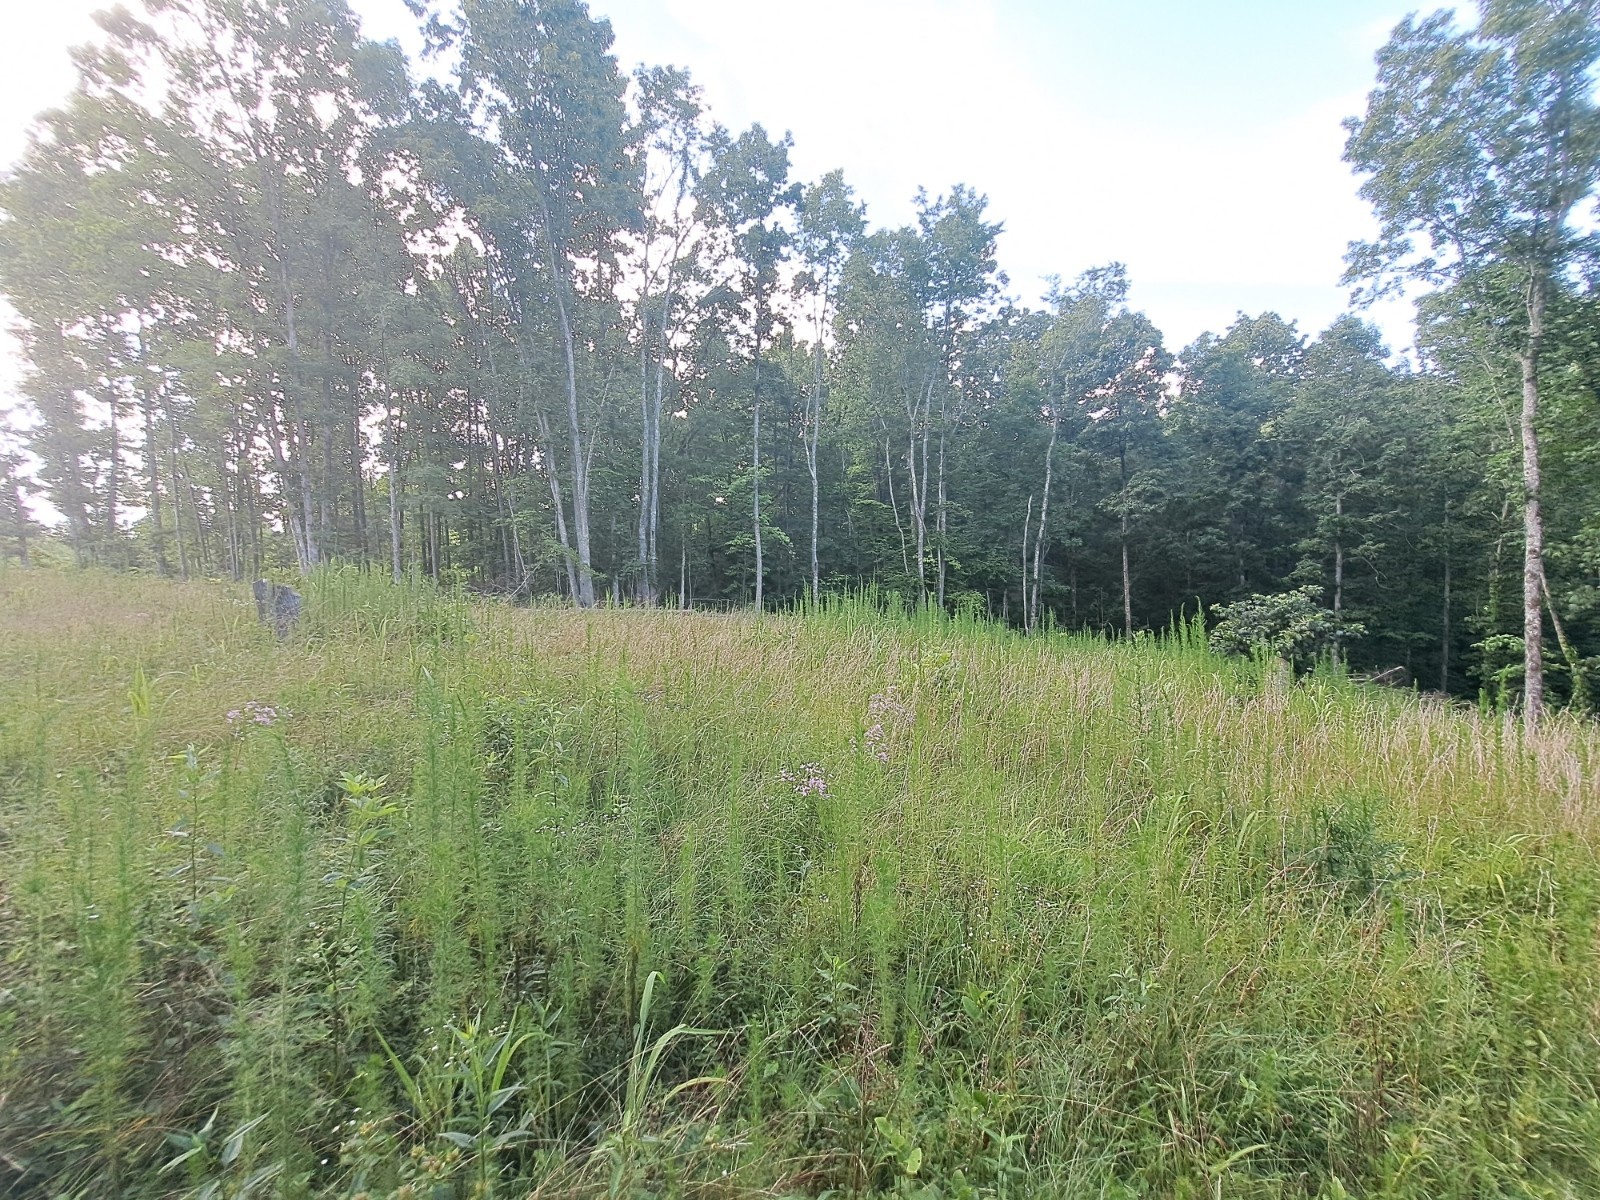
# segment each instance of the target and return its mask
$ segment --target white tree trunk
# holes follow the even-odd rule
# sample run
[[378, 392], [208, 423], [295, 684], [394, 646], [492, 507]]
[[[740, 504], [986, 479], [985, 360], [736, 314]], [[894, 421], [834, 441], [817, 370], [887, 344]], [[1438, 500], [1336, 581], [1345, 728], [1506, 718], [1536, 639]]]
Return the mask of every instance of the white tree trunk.
[[[1047, 531], [1048, 512], [1053, 473], [1053, 453], [1058, 440], [1059, 424], [1059, 410], [1052, 408], [1051, 437], [1047, 446], [1039, 525], [1034, 544], [1032, 594], [1025, 607], [1026, 616], [1025, 625], [1030, 631], [1037, 627], [1043, 552]], [[1031, 517], [1032, 496], [1029, 500]]]
[[1521, 417], [1521, 435], [1523, 454], [1525, 549], [1524, 578], [1525, 720], [1529, 726], [1537, 726], [1545, 708], [1542, 643], [1543, 536], [1539, 448], [1536, 425], [1538, 410], [1538, 358], [1542, 343], [1546, 281], [1537, 271], [1530, 280], [1527, 305], [1529, 320], [1527, 348], [1521, 358], [1523, 402]]
[[760, 474], [760, 428], [761, 406], [760, 388], [761, 366], [761, 340], [758, 332], [755, 347], [754, 376], [752, 484], [753, 490], [753, 514], [755, 573], [754, 606], [759, 615], [763, 609], [763, 589], [764, 575], [763, 552], [760, 506], [761, 491]]

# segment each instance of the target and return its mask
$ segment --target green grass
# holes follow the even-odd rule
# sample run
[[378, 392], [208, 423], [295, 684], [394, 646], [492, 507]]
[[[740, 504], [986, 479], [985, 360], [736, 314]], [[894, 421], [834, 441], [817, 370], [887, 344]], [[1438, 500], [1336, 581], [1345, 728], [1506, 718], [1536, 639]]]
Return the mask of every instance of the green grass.
[[1600, 1192], [1600, 792], [1596, 730], [1558, 718], [1533, 737], [1501, 719], [1320, 676], [1296, 684], [1209, 653], [1193, 635], [1115, 643], [1059, 635], [1027, 639], [974, 622], [885, 615], [865, 601], [782, 618], [506, 608], [334, 571], [309, 581], [304, 627], [281, 645], [256, 624], [245, 588], [14, 568], [0, 583], [0, 1195], [755, 1196], [1587, 1197]]

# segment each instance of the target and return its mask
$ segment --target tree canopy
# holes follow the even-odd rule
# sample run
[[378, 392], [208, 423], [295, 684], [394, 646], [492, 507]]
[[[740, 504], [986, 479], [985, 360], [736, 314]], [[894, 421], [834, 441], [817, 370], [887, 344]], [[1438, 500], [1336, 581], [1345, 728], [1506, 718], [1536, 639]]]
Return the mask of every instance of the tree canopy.
[[26, 364], [26, 452], [0, 461], [0, 535], [11, 553], [237, 579], [351, 561], [525, 599], [764, 607], [866, 586], [904, 603], [1123, 635], [1290, 596], [1333, 659], [1358, 670], [1402, 665], [1426, 685], [1508, 704], [1586, 703], [1600, 645], [1600, 450], [1599, 258], [1589, 218], [1600, 172], [1598, 0], [1484, 0], [1470, 29], [1446, 13], [1406, 18], [1381, 52], [1365, 114], [1349, 121], [1346, 153], [1380, 222], [1376, 240], [1352, 248], [1349, 278], [1371, 292], [1401, 283], [1423, 289], [1419, 363], [1400, 367], [1357, 315], [1313, 332], [1263, 312], [1177, 348], [1136, 308], [1121, 265], [1073, 264], [1040, 307], [1010, 297], [995, 254], [1004, 229], [971, 182], [918, 192], [908, 225], [875, 226], [841, 172], [795, 179], [788, 134], [719, 126], [690, 76], [673, 67], [618, 68], [608, 26], [578, 0], [414, 0], [437, 66], [427, 73], [364, 35], [343, 0], [147, 0], [105, 15], [71, 97], [38, 120], [28, 152], [0, 185], [0, 289], [17, 311]]

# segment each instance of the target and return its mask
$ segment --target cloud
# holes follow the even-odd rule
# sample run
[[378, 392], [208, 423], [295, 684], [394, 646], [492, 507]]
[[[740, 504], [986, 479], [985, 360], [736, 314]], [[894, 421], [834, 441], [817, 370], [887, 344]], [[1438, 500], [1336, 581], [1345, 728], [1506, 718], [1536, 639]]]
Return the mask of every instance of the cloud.
[[[1341, 118], [1360, 111], [1365, 95], [1355, 90], [1280, 111], [1245, 112], [1196, 130], [1179, 93], [1130, 107], [1100, 85], [1116, 64], [1094, 63], [1094, 87], [1085, 83], [1098, 45], [1066, 41], [1048, 57], [1017, 41], [1032, 28], [998, 0], [862, 1], [817, 0], [803, 8], [729, 0], [597, 0], [596, 11], [612, 15], [622, 62], [669, 60], [690, 67], [718, 118], [735, 127], [759, 120], [771, 131], [793, 130], [795, 174], [808, 179], [840, 165], [879, 225], [908, 222], [917, 186], [936, 193], [962, 181], [989, 195], [991, 216], [1006, 223], [1000, 258], [1022, 300], [1036, 301], [1046, 275], [1068, 276], [1112, 259], [1128, 263], [1136, 299], [1177, 345], [1230, 322], [1237, 310], [1271, 307], [1319, 328], [1346, 306], [1340, 279], [1347, 242], [1369, 234], [1372, 222], [1342, 153]], [[1341, 40], [1343, 59], [1365, 60], [1393, 21], [1354, 26]], [[1397, 344], [1410, 341], [1404, 323], [1386, 319], [1386, 335]]]

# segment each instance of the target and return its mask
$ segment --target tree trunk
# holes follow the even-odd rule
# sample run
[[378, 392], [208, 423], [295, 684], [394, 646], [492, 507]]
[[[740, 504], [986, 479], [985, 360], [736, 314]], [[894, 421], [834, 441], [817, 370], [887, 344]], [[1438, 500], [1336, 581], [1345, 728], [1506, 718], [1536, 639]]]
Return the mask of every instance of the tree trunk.
[[[928, 598], [925, 574], [925, 544], [926, 540], [925, 505], [921, 500], [917, 469], [917, 443], [914, 425], [909, 436], [907, 465], [911, 494], [908, 506], [912, 520], [915, 543], [915, 554], [918, 564], [916, 575], [919, 590], [918, 603], [923, 606]], [[924, 448], [924, 463], [926, 455]]]
[[402, 528], [400, 494], [401, 483], [399, 467], [400, 453], [398, 430], [398, 407], [391, 407], [389, 413], [390, 437], [390, 449], [388, 469], [389, 499], [389, 531], [391, 570], [393, 582], [399, 584], [402, 580]]
[[[1028, 501], [1023, 532], [1021, 574], [1023, 620], [1025, 632], [1031, 633], [1034, 628], [1034, 614], [1036, 610], [1036, 603], [1030, 596], [1028, 558], [1028, 547], [1034, 498], [1030, 493]], [[1037, 567], [1035, 567], [1035, 581], [1037, 581]], [[1035, 592], [1038, 586], [1035, 582]]]
[[1445, 520], [1445, 539], [1443, 573], [1443, 594], [1441, 618], [1441, 646], [1440, 693], [1448, 693], [1451, 629], [1451, 566], [1449, 532], [1449, 506], [1447, 501], [1444, 512]]
[[428, 552], [431, 576], [436, 587], [439, 583], [440, 573], [439, 548], [440, 541], [439, 534], [439, 519], [437, 513], [429, 512], [427, 520], [428, 542]]
[[350, 479], [352, 487], [352, 515], [358, 553], [363, 563], [369, 561], [370, 555], [368, 522], [365, 489], [363, 442], [360, 426], [360, 410], [353, 392], [350, 429], [351, 437], [351, 464]]
[[264, 560], [262, 549], [262, 500], [259, 483], [253, 472], [247, 475], [244, 471], [249, 440], [241, 418], [237, 430], [235, 448], [235, 462], [238, 493], [242, 498], [246, 539], [241, 544], [244, 549], [241, 558], [245, 568], [240, 577], [260, 577]]
[[902, 554], [903, 569], [908, 579], [911, 575], [909, 564], [908, 549], [905, 532], [899, 513], [893, 486], [893, 470], [891, 457], [890, 440], [886, 435], [884, 446], [885, 458], [886, 483], [891, 510], [899, 537]]
[[[589, 520], [588, 461], [583, 451], [577, 387], [574, 337], [566, 292], [568, 277], [560, 272], [548, 203], [543, 203], [543, 212], [546, 248], [559, 324], [565, 369], [565, 384], [573, 496], [573, 530], [577, 553], [577, 575], [574, 596], [578, 607], [593, 607], [595, 602]], [[552, 469], [552, 489], [559, 492]]]
[[498, 434], [494, 434], [495, 453], [499, 471], [500, 485], [504, 489], [513, 565], [517, 578], [517, 586], [513, 595], [519, 594], [528, 584], [530, 576], [520, 538], [520, 523], [516, 503], [516, 474], [514, 458]]
[[1550, 591], [1547, 578], [1541, 575], [1541, 589], [1544, 603], [1547, 607], [1562, 655], [1568, 667], [1572, 680], [1571, 708], [1584, 713], [1589, 710], [1592, 699], [1586, 670], [1582, 660], [1569, 640]]
[[637, 536], [637, 568], [636, 601], [642, 605], [649, 605], [654, 603], [649, 557], [649, 517], [651, 505], [651, 455], [652, 437], [651, 424], [649, 340], [649, 316], [645, 313], [639, 355], [640, 363], [641, 437], [641, 463]]
[[941, 429], [939, 445], [937, 480], [936, 539], [937, 582], [937, 603], [940, 609], [944, 609], [946, 574], [945, 542], [947, 529], [946, 485], [945, 468], [946, 434], [944, 427], [944, 404], [941, 400]]
[[763, 547], [761, 531], [760, 502], [761, 493], [760, 478], [760, 426], [761, 408], [760, 387], [761, 365], [761, 340], [759, 332], [756, 337], [754, 366], [753, 445], [752, 473], [755, 568], [755, 608], [758, 614], [763, 610]]
[[[321, 550], [316, 534], [316, 508], [310, 454], [309, 422], [305, 419], [298, 395], [289, 398], [294, 411], [289, 427], [289, 446], [298, 480], [299, 494], [299, 512], [297, 521], [291, 512], [291, 527], [299, 526], [296, 546], [301, 574], [308, 574], [321, 559]], [[299, 346], [294, 298], [284, 264], [283, 279], [287, 346], [290, 364], [290, 382], [298, 389], [300, 377], [299, 365]]]
[[650, 484], [648, 522], [647, 559], [646, 566], [653, 593], [660, 593], [660, 553], [659, 546], [661, 502], [660, 460], [662, 437], [662, 420], [666, 382], [665, 348], [657, 362], [655, 391], [652, 418], [650, 456]]
[[294, 502], [285, 497], [300, 572], [307, 575], [320, 560], [320, 549], [315, 532], [315, 502], [310, 460], [310, 440], [303, 411], [301, 391], [300, 351], [295, 295], [288, 257], [289, 239], [286, 234], [275, 179], [268, 176], [268, 163], [264, 158], [260, 164], [264, 187], [269, 203], [273, 252], [279, 261], [278, 281], [284, 309], [284, 327], [289, 368], [287, 377], [292, 392], [286, 396], [285, 421], [290, 436], [289, 447], [298, 479], [300, 512], [297, 520], [294, 514]]
[[641, 338], [641, 482], [638, 539], [640, 582], [637, 590], [640, 603], [657, 604], [660, 587], [659, 572], [660, 464], [661, 426], [666, 382], [666, 357], [675, 285], [675, 267], [669, 263], [661, 302], [662, 312], [655, 332], [654, 387], [651, 386], [650, 329], [648, 313], [642, 323], [645, 336]]
[[[1047, 530], [1048, 513], [1053, 473], [1053, 453], [1058, 440], [1059, 426], [1059, 410], [1052, 407], [1051, 433], [1046, 454], [1042, 496], [1040, 506], [1040, 523], [1035, 537], [1033, 559], [1033, 579], [1031, 600], [1025, 591], [1025, 625], [1030, 631], [1037, 626], [1038, 618], [1038, 602], [1040, 593], [1043, 552]], [[1032, 501], [1030, 496], [1030, 515]]]
[[[953, 378], [952, 365], [953, 361], [952, 306], [948, 298], [944, 303], [941, 338], [940, 429], [936, 487], [936, 593], [938, 606], [942, 611], [945, 601], [946, 568], [945, 545], [947, 530], [947, 504], [945, 467], [947, 434], [949, 426], [947, 406]], [[931, 416], [931, 397], [929, 408]]]
[[[927, 500], [928, 426], [931, 416], [931, 400], [936, 377], [930, 370], [926, 387], [918, 390], [908, 407], [908, 453], [907, 464], [911, 490], [909, 506], [915, 537], [919, 605], [925, 606], [928, 599], [926, 574], [927, 524], [926, 520]], [[920, 465], [918, 451], [919, 439], [921, 444]]]
[[118, 425], [118, 406], [114, 393], [109, 400], [109, 427], [108, 431], [109, 453], [104, 521], [104, 532], [108, 547], [114, 543], [117, 536], [117, 511], [119, 500], [121, 462], [120, 453], [121, 440]]
[[1525, 551], [1524, 580], [1525, 720], [1530, 727], [1537, 725], [1545, 708], [1542, 643], [1543, 536], [1539, 450], [1536, 424], [1538, 412], [1538, 359], [1542, 343], [1547, 282], [1543, 274], [1535, 270], [1529, 284], [1527, 306], [1529, 322], [1526, 349], [1521, 358], [1523, 400], [1521, 418], [1523, 461]]
[[151, 388], [142, 388], [142, 401], [144, 432], [143, 456], [146, 467], [146, 485], [149, 496], [149, 515], [152, 537], [152, 545], [158, 574], [165, 577], [169, 572], [165, 538], [155, 425], [154, 400]]
[[540, 452], [544, 462], [551, 491], [559, 544], [563, 553], [563, 562], [570, 595], [575, 598], [579, 595], [579, 582], [565, 517], [563, 495], [553, 457], [549, 449], [550, 435], [548, 422], [543, 413], [538, 412], [536, 418], [540, 433]]
[[928, 599], [928, 589], [926, 579], [927, 523], [926, 518], [928, 503], [928, 467], [932, 396], [935, 380], [930, 376], [929, 387], [923, 403], [921, 422], [921, 462], [917, 480], [916, 511], [918, 535], [918, 574], [921, 604], [925, 607]]
[[1342, 619], [1342, 599], [1344, 576], [1344, 550], [1342, 538], [1343, 491], [1337, 491], [1335, 497], [1336, 533], [1334, 547], [1334, 574], [1333, 607], [1334, 639], [1331, 658], [1335, 670], [1341, 665], [1343, 628]]
[[75, 565], [84, 566], [92, 554], [92, 534], [89, 499], [84, 481], [82, 461], [77, 444], [72, 444], [72, 439], [63, 439], [66, 443], [61, 456], [66, 468], [68, 501], [66, 507]]
[[319, 336], [320, 362], [319, 408], [317, 413], [316, 428], [321, 460], [320, 478], [316, 487], [319, 542], [324, 552], [338, 558], [341, 550], [334, 527], [334, 512], [337, 500], [336, 475], [333, 462], [334, 436], [332, 376], [333, 356], [327, 306], [323, 303], [323, 326]]
[[[859, 549], [857, 542], [853, 519], [852, 506], [846, 496], [846, 501], [843, 506], [843, 511], [846, 533], [853, 553]], [[840, 450], [840, 479], [842, 491], [848, 478], [849, 465], [851, 458], [850, 451], [841, 445]]]
[[[180, 472], [179, 441], [175, 417], [170, 404], [164, 410], [169, 468], [173, 497], [173, 519], [174, 535], [181, 580], [188, 582], [190, 575], [183, 524], [183, 514], [178, 484], [181, 477], [187, 480], [187, 472]], [[194, 532], [197, 543], [203, 544], [205, 539], [199, 509], [194, 505], [191, 487], [191, 510], [194, 520]], [[229, 504], [225, 468], [219, 475], [224, 505]], [[225, 464], [227, 438], [223, 438], [223, 459]]]
[[[44, 457], [53, 464], [59, 482], [50, 490], [50, 498], [66, 517], [75, 566], [85, 566], [90, 556], [92, 539], [91, 499], [84, 482], [82, 457], [89, 437], [83, 427], [81, 406], [73, 389], [64, 387], [50, 394], [50, 412], [44, 412], [47, 453]], [[47, 332], [52, 354], [59, 356], [64, 353], [66, 338], [65, 330], [56, 323]]]
[[240, 512], [244, 490], [237, 474], [229, 471], [229, 440], [237, 445], [238, 438], [237, 427], [239, 422], [236, 416], [232, 436], [225, 441], [219, 452], [218, 465], [218, 477], [223, 485], [223, 501], [226, 511], [226, 543], [230, 576], [236, 583], [244, 579], [243, 539], [240, 532]]
[[315, 565], [321, 561], [321, 545], [316, 534], [315, 515], [316, 511], [314, 486], [310, 464], [310, 441], [303, 427], [300, 433], [298, 456], [300, 464], [299, 478], [300, 484], [300, 519], [302, 552], [300, 566], [302, 574], [309, 574]]
[[1131, 580], [1128, 541], [1128, 477], [1126, 467], [1126, 440], [1119, 449], [1119, 478], [1121, 486], [1121, 502], [1119, 506], [1119, 534], [1120, 542], [1125, 636], [1132, 637], [1131, 602]]
[[557, 305], [562, 337], [566, 370], [567, 408], [573, 489], [573, 529], [577, 553], [577, 587], [574, 594], [579, 607], [594, 607], [595, 596], [590, 541], [589, 515], [588, 464], [583, 451], [577, 392], [575, 356], [571, 326], [566, 304], [558, 286]]
[[513, 338], [517, 353], [520, 370], [519, 383], [524, 400], [533, 414], [535, 423], [535, 449], [548, 480], [552, 497], [553, 511], [569, 596], [576, 598], [578, 594], [578, 579], [565, 516], [563, 495], [557, 470], [549, 421], [544, 409], [533, 402], [530, 392], [533, 373], [527, 346], [519, 334]]
[[1131, 599], [1131, 582], [1128, 540], [1128, 524], [1125, 504], [1120, 516], [1120, 534], [1122, 589], [1124, 616], [1124, 626], [1125, 636], [1132, 637]]
[[809, 439], [806, 443], [807, 463], [811, 485], [811, 535], [810, 554], [812, 603], [818, 603], [820, 589], [819, 554], [819, 485], [818, 458], [824, 377], [823, 348], [819, 322], [819, 328], [815, 356], [813, 391], [810, 404]]

